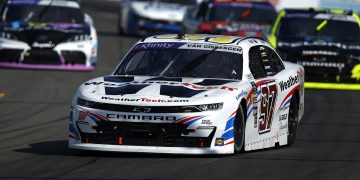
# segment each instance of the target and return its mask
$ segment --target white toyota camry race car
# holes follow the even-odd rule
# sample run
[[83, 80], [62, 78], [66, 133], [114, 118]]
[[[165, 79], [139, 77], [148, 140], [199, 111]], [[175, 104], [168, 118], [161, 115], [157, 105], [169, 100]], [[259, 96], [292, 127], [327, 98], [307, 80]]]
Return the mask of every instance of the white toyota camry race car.
[[83, 12], [78, 1], [74, 0], [7, 0], [3, 7], [0, 14], [2, 18], [0, 24], [0, 67], [17, 68], [46, 69], [83, 71], [94, 70], [97, 62], [97, 49], [98, 43], [95, 29], [91, 17]]
[[232, 36], [204, 35], [160, 35], [147, 38], [140, 41], [135, 45], [121, 62], [112, 75], [97, 78], [86, 82], [80, 86], [72, 102], [72, 106], [69, 130], [69, 147], [82, 150], [91, 150], [129, 152], [197, 154], [227, 154], [285, 145], [290, 146], [294, 142], [298, 124], [303, 114], [304, 108], [304, 70], [302, 66], [282, 61], [278, 55], [268, 43], [261, 39], [255, 38], [243, 38]]

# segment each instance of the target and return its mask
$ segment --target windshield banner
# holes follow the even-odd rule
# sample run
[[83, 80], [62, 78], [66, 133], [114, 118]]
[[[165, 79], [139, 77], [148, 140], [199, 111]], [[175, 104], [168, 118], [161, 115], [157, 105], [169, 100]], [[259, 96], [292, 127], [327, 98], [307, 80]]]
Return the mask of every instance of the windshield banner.
[[216, 51], [221, 51], [242, 54], [242, 50], [240, 47], [227, 45], [222, 45], [203, 43], [183, 43], [163, 42], [159, 42], [157, 43], [141, 43], [136, 45], [133, 49], [133, 51], [147, 50], [158, 49], [189, 49], [208, 50], [212, 50], [216, 49]]

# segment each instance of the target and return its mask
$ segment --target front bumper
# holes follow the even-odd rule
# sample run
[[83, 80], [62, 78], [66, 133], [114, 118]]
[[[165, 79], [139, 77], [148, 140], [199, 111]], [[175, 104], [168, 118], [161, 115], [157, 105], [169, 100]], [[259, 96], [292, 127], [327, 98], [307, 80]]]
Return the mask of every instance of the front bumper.
[[63, 70], [86, 71], [90, 71], [95, 70], [95, 67], [97, 59], [97, 47], [89, 41], [59, 44], [53, 48], [33, 48], [24, 42], [8, 40], [0, 40], [0, 67], [11, 68], [36, 69]]
[[86, 143], [82, 144], [69, 144], [69, 148], [77, 149], [79, 150], [98, 151], [119, 152], [124, 152], [145, 153], [153, 153], [174, 154], [230, 154], [234, 152], [228, 150], [228, 151], [222, 149], [204, 148], [200, 148], [178, 147], [161, 147], [139, 146], [123, 146], [115, 145], [93, 144], [89, 144]]
[[74, 105], [71, 114], [69, 128], [69, 147], [77, 149], [90, 150], [128, 152], [169, 153], [200, 154], [226, 154], [233, 153], [233, 148], [232, 144], [231, 131], [224, 132], [223, 128], [228, 124], [222, 112], [179, 113], [138, 113], [110, 111], [93, 109]]
[[59, 65], [52, 65], [36, 64], [32, 64], [16, 63], [4, 62], [0, 62], [0, 67], [9, 68], [29, 69], [34, 69], [53, 70], [61, 70], [80, 71], [91, 71], [95, 70], [95, 66], [77, 65], [63, 65], [65, 64]]

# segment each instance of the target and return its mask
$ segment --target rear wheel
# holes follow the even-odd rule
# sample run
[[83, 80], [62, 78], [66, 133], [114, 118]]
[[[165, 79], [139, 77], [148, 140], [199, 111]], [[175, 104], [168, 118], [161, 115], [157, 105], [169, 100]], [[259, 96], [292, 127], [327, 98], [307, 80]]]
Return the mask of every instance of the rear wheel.
[[234, 127], [233, 125], [234, 131], [234, 154], [238, 154], [239, 153], [244, 149], [245, 133], [245, 128], [244, 113], [242, 108], [241, 105], [237, 111], [234, 122]]
[[299, 106], [298, 101], [296, 97], [297, 96], [293, 96], [291, 100], [290, 109], [289, 107], [288, 124], [288, 141], [287, 146], [291, 146], [295, 141], [297, 131], [298, 123], [298, 116]]

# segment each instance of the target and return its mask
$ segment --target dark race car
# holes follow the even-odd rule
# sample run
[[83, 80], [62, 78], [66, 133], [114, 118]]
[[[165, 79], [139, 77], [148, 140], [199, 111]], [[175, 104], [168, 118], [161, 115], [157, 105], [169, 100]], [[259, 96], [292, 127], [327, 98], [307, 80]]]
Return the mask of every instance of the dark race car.
[[188, 13], [184, 20], [183, 24], [185, 32], [190, 33], [220, 34], [223, 35], [250, 36], [260, 37], [264, 34], [268, 34], [270, 27], [270, 25], [276, 17], [277, 14], [275, 9], [270, 3], [262, 1], [251, 1], [229, 0], [212, 0], [203, 2], [196, 8], [188, 11]]
[[306, 79], [307, 83], [307, 87], [323, 88], [350, 89], [360, 89], [360, 22], [359, 16], [355, 13], [349, 11], [329, 10], [293, 10], [289, 9], [281, 12], [273, 28], [272, 33], [269, 38], [273, 46], [285, 56], [287, 60], [303, 65], [307, 74]]

